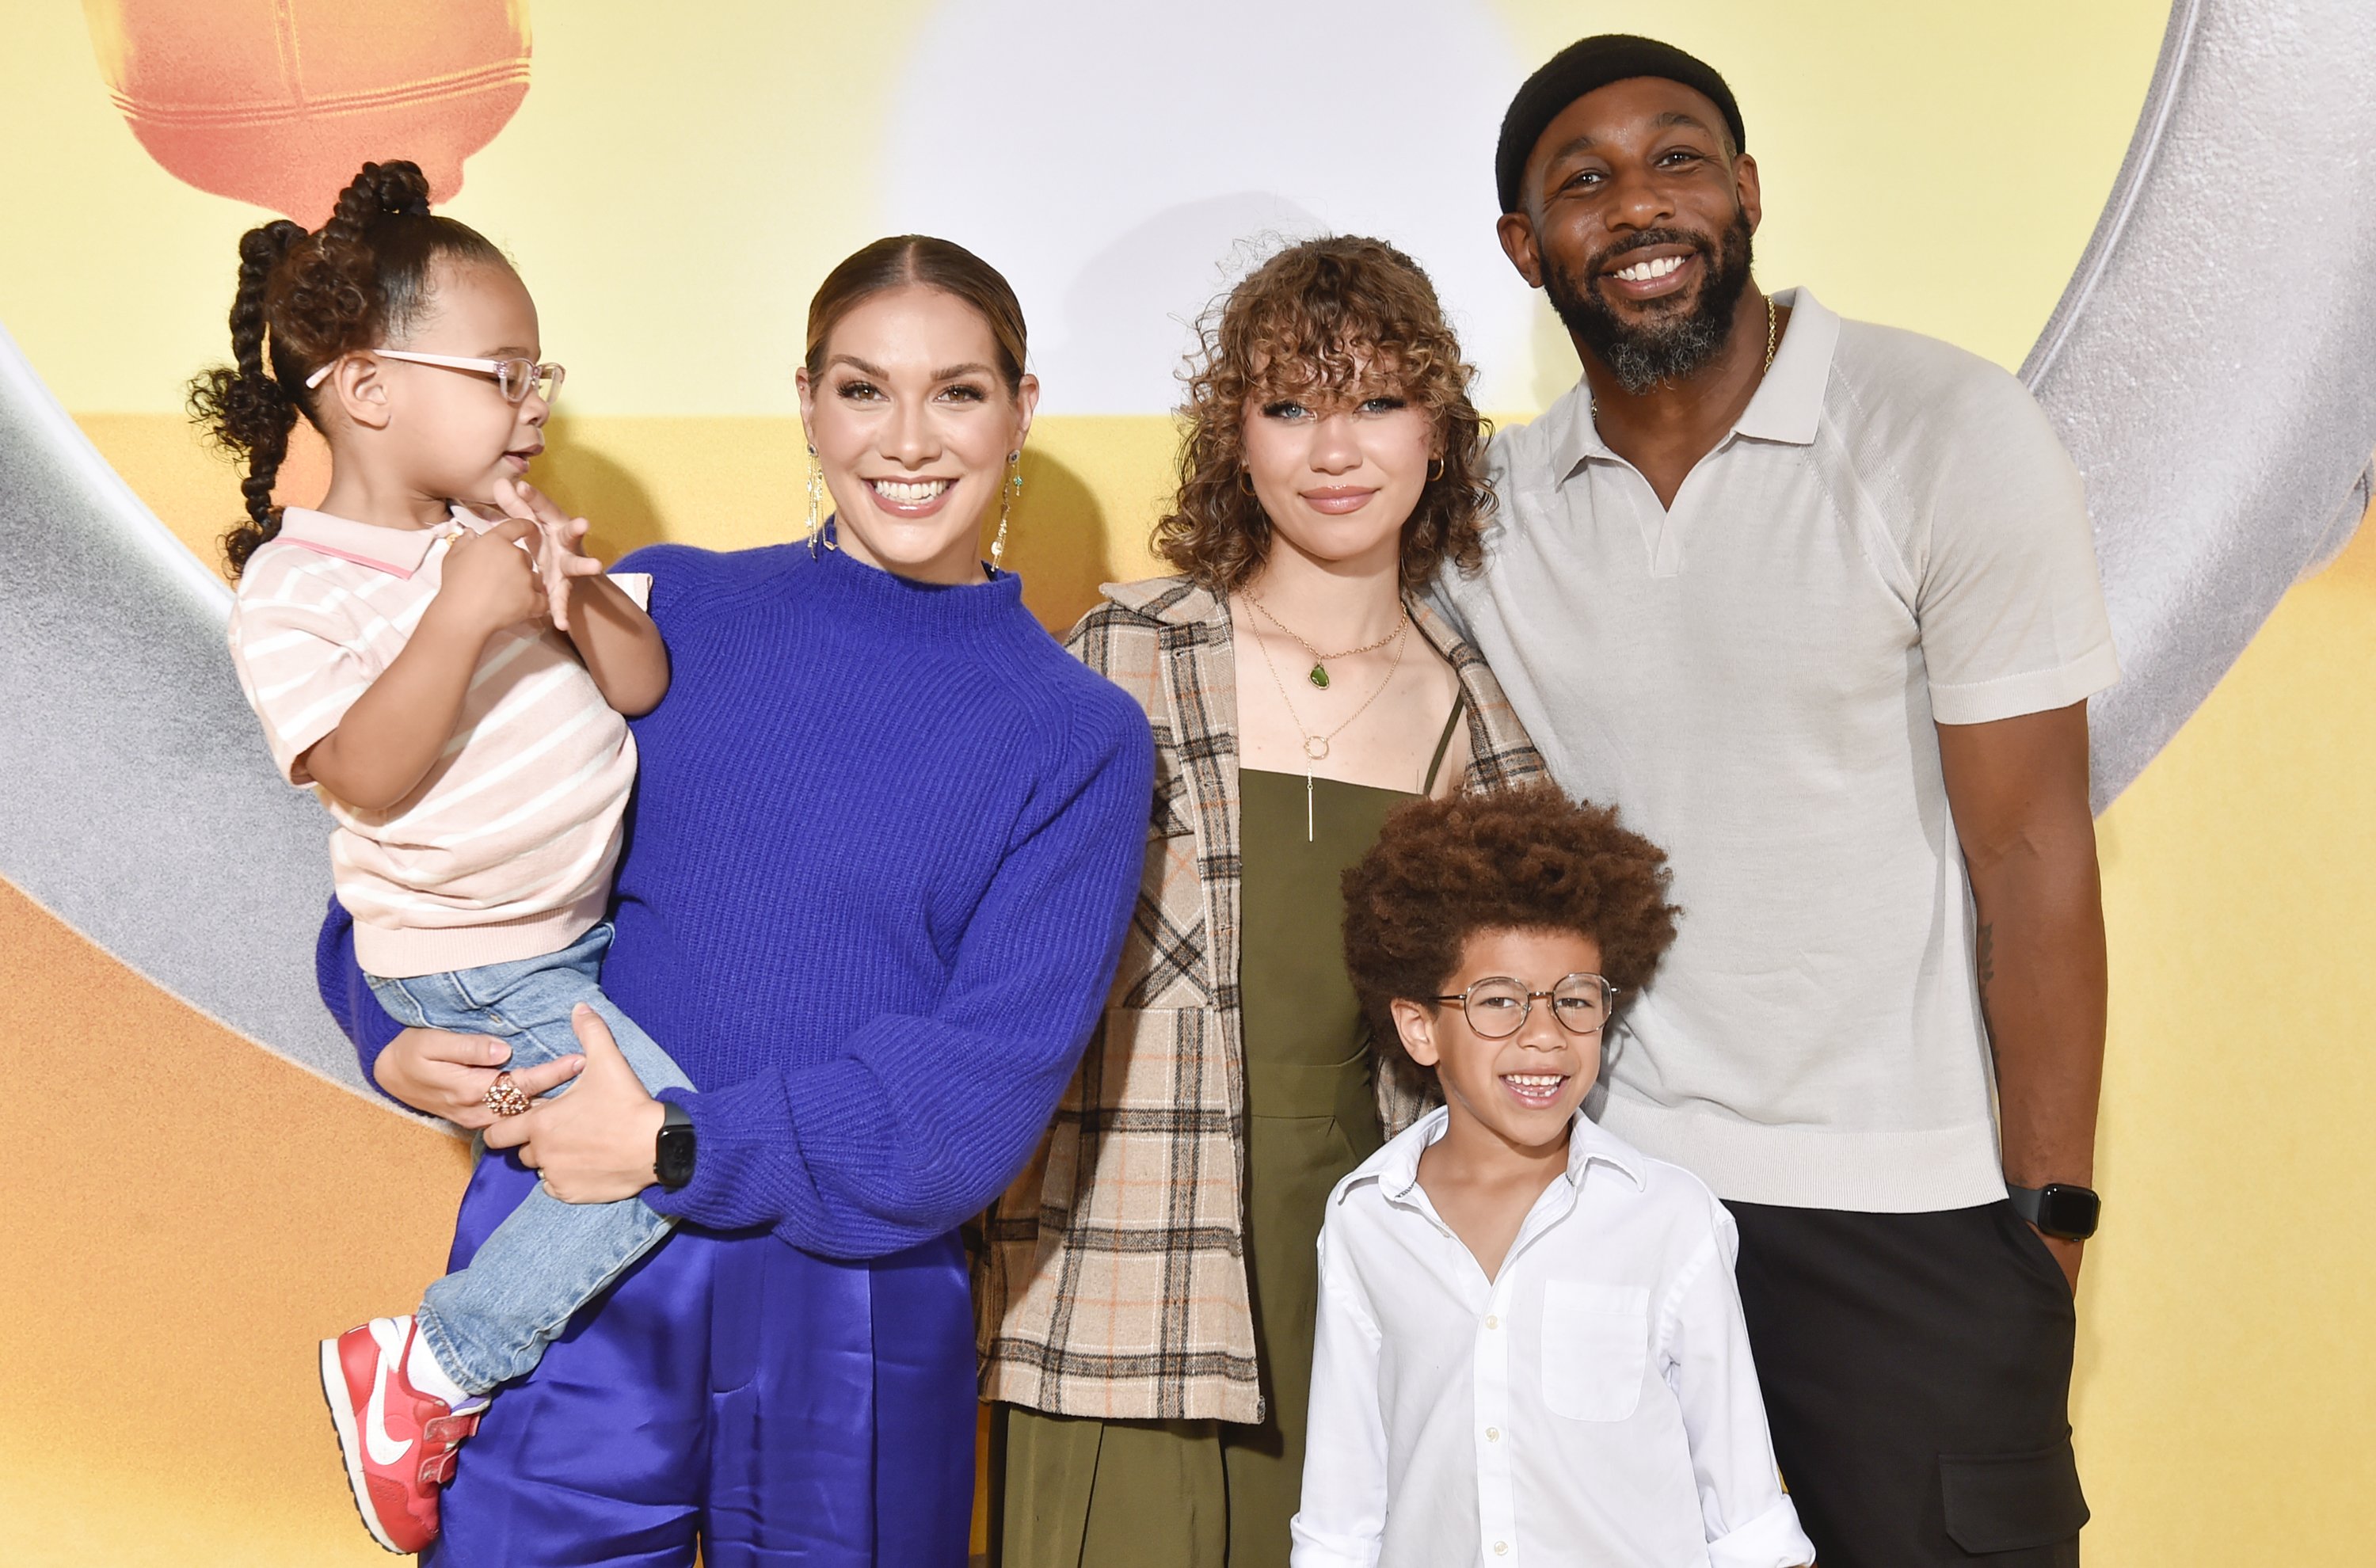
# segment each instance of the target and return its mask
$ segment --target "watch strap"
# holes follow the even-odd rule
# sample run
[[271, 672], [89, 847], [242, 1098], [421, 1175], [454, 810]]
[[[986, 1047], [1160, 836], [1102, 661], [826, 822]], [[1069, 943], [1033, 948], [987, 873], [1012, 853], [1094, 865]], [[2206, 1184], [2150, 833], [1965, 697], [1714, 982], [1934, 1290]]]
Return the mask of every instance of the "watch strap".
[[2019, 1218], [2036, 1227], [2039, 1222], [2043, 1207], [2043, 1193], [2041, 1189], [2026, 1188], [2007, 1182], [2008, 1197], [2014, 1211]]

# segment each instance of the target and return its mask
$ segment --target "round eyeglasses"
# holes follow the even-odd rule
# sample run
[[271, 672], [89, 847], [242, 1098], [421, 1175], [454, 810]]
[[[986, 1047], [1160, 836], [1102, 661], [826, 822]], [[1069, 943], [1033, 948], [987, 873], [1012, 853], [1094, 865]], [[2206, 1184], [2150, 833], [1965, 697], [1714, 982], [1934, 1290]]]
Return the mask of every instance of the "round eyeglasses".
[[[555, 399], [565, 377], [565, 370], [558, 364], [541, 363], [525, 358], [490, 359], [439, 355], [380, 348], [369, 351], [382, 358], [472, 373], [493, 378], [507, 403], [522, 403], [532, 391], [549, 405]], [[336, 368], [336, 360], [316, 369], [304, 383], [309, 390], [317, 386]]]
[[1480, 1037], [1497, 1039], [1514, 1035], [1525, 1025], [1536, 1000], [1549, 999], [1552, 1016], [1570, 1033], [1590, 1037], [1604, 1028], [1612, 1015], [1616, 989], [1601, 975], [1580, 972], [1566, 975], [1547, 991], [1531, 991], [1520, 980], [1505, 977], [1486, 977], [1472, 983], [1464, 992], [1433, 997], [1437, 1003], [1460, 1002], [1470, 1028]]

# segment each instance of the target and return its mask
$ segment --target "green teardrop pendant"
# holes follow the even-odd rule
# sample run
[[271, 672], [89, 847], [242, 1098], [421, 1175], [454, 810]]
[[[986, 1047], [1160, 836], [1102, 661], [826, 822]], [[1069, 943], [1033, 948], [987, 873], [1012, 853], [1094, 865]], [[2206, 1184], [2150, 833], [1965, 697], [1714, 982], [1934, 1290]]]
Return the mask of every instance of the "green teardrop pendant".
[[1318, 688], [1325, 689], [1330, 685], [1330, 679], [1324, 666], [1316, 661], [1309, 672], [1309, 679], [1312, 684]]

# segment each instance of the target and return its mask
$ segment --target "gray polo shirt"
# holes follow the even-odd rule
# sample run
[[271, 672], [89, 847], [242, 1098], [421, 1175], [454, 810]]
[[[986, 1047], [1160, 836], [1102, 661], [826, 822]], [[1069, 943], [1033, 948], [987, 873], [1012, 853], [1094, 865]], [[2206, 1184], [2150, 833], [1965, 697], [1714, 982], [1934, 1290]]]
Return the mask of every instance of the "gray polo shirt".
[[1772, 367], [1731, 433], [1694, 467], [1667, 511], [1639, 472], [1600, 443], [1581, 384], [1536, 422], [1496, 436], [1491, 467], [1501, 503], [1479, 577], [1443, 576], [1438, 593], [1487, 658], [1560, 782], [1574, 796], [1618, 803], [1626, 821], [1669, 851], [1682, 918], [1678, 943], [1613, 1042], [1596, 1114], [1621, 1137], [1699, 1174], [1725, 1199], [1900, 1213], [1980, 1205], [2003, 1196], [1986, 1039], [1977, 1004], [1969, 887], [1945, 798], [1934, 723], [1974, 724], [2070, 705], [2119, 678], [2078, 475], [2027, 390], [2002, 370], [1940, 340], [1838, 317], [1800, 289], [1776, 296], [1794, 311]]

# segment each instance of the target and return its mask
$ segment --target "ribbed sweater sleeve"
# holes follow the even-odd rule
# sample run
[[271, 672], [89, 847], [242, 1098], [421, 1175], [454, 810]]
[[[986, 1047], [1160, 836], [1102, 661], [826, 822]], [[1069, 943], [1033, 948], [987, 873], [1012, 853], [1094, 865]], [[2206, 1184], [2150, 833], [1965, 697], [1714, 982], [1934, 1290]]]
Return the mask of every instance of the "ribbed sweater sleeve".
[[[897, 1252], [944, 1233], [980, 1209], [1015, 1176], [1048, 1123], [1101, 1010], [1138, 885], [1152, 785], [1153, 745], [1143, 718], [1117, 689], [1113, 701], [1079, 704], [1055, 762], [1044, 771], [1009, 837], [1004, 857], [963, 932], [946, 986], [930, 1011], [873, 1017], [825, 1062], [786, 1065], [699, 1095], [670, 1091], [694, 1119], [697, 1153], [694, 1180], [682, 1191], [646, 1191], [654, 1208], [715, 1229], [766, 1226], [789, 1243], [826, 1255], [855, 1259]], [[977, 825], [933, 824], [941, 832], [980, 831]]]

